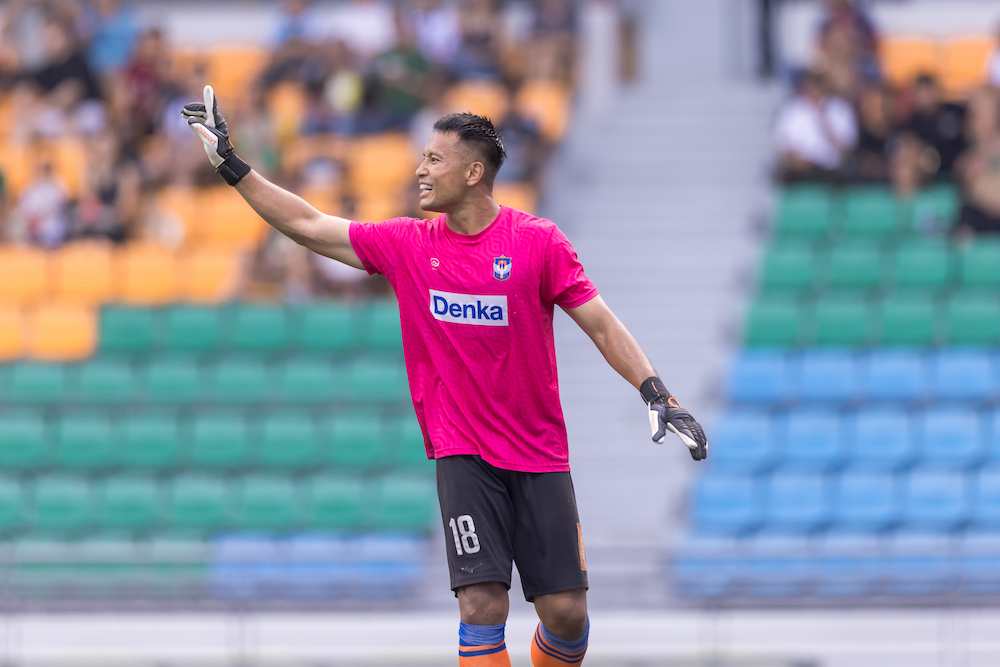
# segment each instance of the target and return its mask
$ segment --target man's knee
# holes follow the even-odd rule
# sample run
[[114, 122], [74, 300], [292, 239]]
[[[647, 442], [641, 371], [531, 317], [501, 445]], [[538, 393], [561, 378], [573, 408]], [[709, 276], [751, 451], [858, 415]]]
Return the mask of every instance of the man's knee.
[[498, 582], [485, 582], [461, 587], [457, 590], [461, 619], [465, 623], [476, 625], [499, 625], [506, 621], [509, 608], [509, 600], [506, 586]]
[[571, 640], [578, 638], [587, 630], [587, 610], [586, 589], [575, 589], [556, 593], [536, 596], [534, 602], [539, 618], [548, 630], [562, 639]]

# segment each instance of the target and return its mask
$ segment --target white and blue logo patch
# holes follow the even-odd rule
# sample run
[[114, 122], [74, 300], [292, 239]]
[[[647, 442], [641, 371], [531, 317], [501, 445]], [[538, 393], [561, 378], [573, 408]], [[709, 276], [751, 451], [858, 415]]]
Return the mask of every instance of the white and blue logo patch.
[[495, 279], [503, 281], [508, 279], [510, 277], [512, 261], [511, 257], [500, 256], [493, 259], [493, 269]]
[[431, 289], [430, 294], [430, 311], [435, 319], [448, 322], [486, 326], [509, 326], [507, 295], [472, 295], [444, 292]]

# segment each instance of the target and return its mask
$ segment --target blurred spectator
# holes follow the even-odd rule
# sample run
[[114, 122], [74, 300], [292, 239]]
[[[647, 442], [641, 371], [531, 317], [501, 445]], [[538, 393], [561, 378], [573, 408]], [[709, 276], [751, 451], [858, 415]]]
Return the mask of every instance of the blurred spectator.
[[506, 154], [505, 162], [497, 175], [497, 182], [520, 182], [537, 183], [540, 169], [547, 148], [535, 123], [519, 114], [513, 106], [498, 124], [498, 131], [502, 138]]
[[351, 0], [335, 7], [330, 23], [323, 35], [324, 40], [341, 40], [366, 63], [379, 54], [392, 48], [397, 39], [395, 16], [392, 6], [384, 0]]
[[423, 95], [431, 76], [431, 66], [418, 49], [414, 35], [404, 30], [399, 33], [399, 40], [395, 46], [374, 59], [366, 90], [365, 109], [360, 117], [362, 131], [380, 131], [404, 129], [423, 104]]
[[152, 132], [157, 113], [162, 105], [162, 99], [169, 81], [170, 54], [162, 31], [156, 27], [145, 32], [138, 40], [135, 51], [125, 69], [123, 79], [126, 109], [123, 117], [130, 126], [130, 135], [148, 134]]
[[5, 242], [8, 230], [7, 221], [7, 209], [8, 205], [7, 188], [7, 182], [3, 171], [0, 169], [0, 242]]
[[874, 25], [866, 13], [852, 0], [825, 0], [825, 15], [820, 27], [817, 64], [828, 77], [831, 90], [852, 100], [858, 85], [864, 81], [873, 81], [880, 78], [878, 58], [878, 36]]
[[52, 164], [46, 160], [39, 164], [35, 179], [24, 188], [8, 220], [8, 238], [12, 241], [48, 247], [58, 246], [64, 242], [68, 231], [66, 214], [67, 190], [62, 180], [54, 174]]
[[571, 81], [574, 56], [574, 41], [576, 17], [575, 6], [571, 0], [539, 0], [532, 37], [529, 43], [529, 54], [526, 65], [526, 76], [530, 79]]
[[911, 132], [903, 131], [896, 136], [889, 145], [888, 162], [889, 179], [893, 190], [898, 197], [905, 199], [911, 198], [931, 177], [926, 164], [927, 148], [919, 138]]
[[311, 9], [309, 0], [284, 0], [281, 4], [281, 15], [274, 39], [275, 46], [268, 65], [260, 78], [262, 87], [267, 90], [280, 81], [299, 81], [303, 79], [306, 63], [313, 51], [313, 43], [317, 41], [319, 36], [315, 16]]
[[838, 179], [846, 153], [854, 147], [858, 138], [857, 121], [854, 112], [848, 103], [841, 98], [827, 94], [822, 76], [812, 70], [801, 74], [797, 94], [783, 104], [778, 114], [774, 133], [778, 159], [779, 177], [785, 182], [808, 180]]
[[104, 110], [100, 102], [101, 92], [75, 37], [68, 25], [54, 18], [46, 20], [43, 32], [46, 58], [41, 67], [30, 74], [30, 79], [42, 95], [38, 112], [33, 117], [35, 124], [34, 130], [44, 136], [57, 136], [69, 131], [71, 123], [76, 123], [82, 131], [91, 133], [100, 129], [104, 123]]
[[1000, 25], [995, 30], [994, 34], [997, 44], [988, 57], [986, 67], [987, 74], [989, 83], [996, 87], [1000, 87]]
[[125, 66], [140, 34], [139, 24], [131, 8], [124, 6], [120, 0], [94, 0], [91, 11], [84, 12], [84, 29], [91, 37], [88, 51], [89, 61], [92, 67], [101, 74], [107, 74]]
[[895, 130], [893, 121], [894, 115], [892, 90], [882, 85], [873, 85], [865, 88], [860, 97], [859, 110], [859, 129], [856, 162], [857, 175], [862, 181], [883, 182], [887, 180], [889, 172], [889, 142]]
[[279, 49], [290, 42], [312, 42], [317, 40], [316, 19], [309, 0], [282, 0], [280, 10], [281, 14], [274, 39], [275, 47]]
[[913, 91], [914, 110], [905, 127], [936, 153], [939, 164], [939, 173], [944, 177], [950, 178], [956, 159], [967, 146], [963, 133], [965, 110], [961, 105], [943, 102], [941, 89], [936, 79], [929, 75], [922, 75], [916, 79]]
[[468, 0], [460, 4], [460, 43], [454, 68], [460, 78], [490, 78], [495, 79], [499, 77], [500, 35], [500, 19], [494, 5], [494, 0]]
[[404, 22], [407, 30], [415, 36], [416, 42], [423, 56], [429, 61], [438, 66], [449, 66], [453, 64], [460, 45], [461, 31], [458, 13], [452, 4], [444, 5], [438, 0], [414, 0], [404, 15]]
[[966, 236], [978, 233], [1000, 233], [1000, 124], [1000, 93], [995, 88], [985, 87], [974, 92], [969, 101], [967, 121], [970, 147], [955, 163], [955, 172], [962, 189], [963, 203], [956, 229], [956, 235]]
[[139, 208], [139, 177], [135, 165], [121, 158], [117, 136], [111, 132], [106, 132], [88, 142], [87, 161], [84, 183], [80, 196], [71, 210], [68, 236], [73, 239], [104, 239], [119, 243], [125, 241], [136, 222]]
[[5, 59], [13, 67], [18, 67], [24, 71], [30, 71], [40, 68], [47, 59], [43, 35], [46, 19], [44, 8], [40, 3], [29, 0], [11, 0], [0, 7], [0, 47], [5, 54]]

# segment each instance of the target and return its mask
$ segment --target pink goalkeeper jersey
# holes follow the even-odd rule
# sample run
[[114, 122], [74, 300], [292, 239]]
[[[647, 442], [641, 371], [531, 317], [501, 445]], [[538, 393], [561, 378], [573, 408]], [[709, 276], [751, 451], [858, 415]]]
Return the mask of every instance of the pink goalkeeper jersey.
[[567, 239], [553, 223], [504, 206], [494, 223], [476, 235], [463, 235], [448, 229], [444, 216], [431, 220], [399, 218], [376, 223], [350, 223], [350, 242], [369, 273], [383, 273], [394, 287], [399, 303], [404, 354], [412, 397], [429, 459], [462, 454], [478, 455], [497, 468], [530, 472], [569, 471], [567, 435], [559, 398], [552, 323], [554, 305], [573, 308], [598, 295]]

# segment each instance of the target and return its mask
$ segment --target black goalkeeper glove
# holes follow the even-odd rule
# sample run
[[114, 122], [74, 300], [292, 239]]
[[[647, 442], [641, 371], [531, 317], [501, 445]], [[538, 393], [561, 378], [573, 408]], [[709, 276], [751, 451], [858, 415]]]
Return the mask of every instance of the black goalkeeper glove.
[[640, 393], [648, 407], [653, 441], [660, 445], [664, 443], [667, 430], [677, 435], [688, 448], [693, 459], [699, 461], [707, 458], [707, 440], [702, 428], [689, 412], [681, 407], [677, 399], [672, 396], [658, 377], [653, 376], [645, 380], [640, 388]]
[[[182, 114], [191, 128], [203, 142], [205, 151], [211, 163], [230, 186], [234, 186], [250, 172], [251, 168], [235, 154], [230, 138], [228, 126], [220, 111], [211, 85], [206, 85], [204, 89], [204, 103], [192, 103], [184, 106]], [[206, 110], [211, 109], [211, 114]]]

